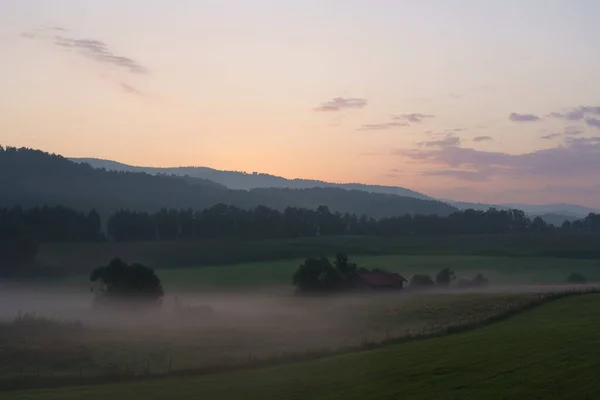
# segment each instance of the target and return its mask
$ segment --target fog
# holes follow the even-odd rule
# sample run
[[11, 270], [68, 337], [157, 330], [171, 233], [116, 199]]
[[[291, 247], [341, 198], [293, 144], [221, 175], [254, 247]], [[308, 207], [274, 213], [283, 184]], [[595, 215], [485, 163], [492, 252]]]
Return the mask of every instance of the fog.
[[[228, 293], [169, 292], [160, 308], [143, 312], [126, 309], [97, 310], [93, 308], [93, 293], [71, 290], [61, 290], [40, 286], [0, 287], [0, 319], [7, 323], [20, 314], [29, 313], [58, 320], [80, 320], [83, 324], [83, 333], [71, 336], [67, 331], [59, 341], [66, 348], [82, 345], [85, 349], [86, 368], [102, 369], [107, 365], [125, 366], [134, 370], [148, 368], [158, 371], [189, 368], [216, 364], [245, 362], [254, 357], [263, 359], [326, 349], [333, 350], [410, 334], [426, 333], [431, 329], [483, 319], [528, 299], [535, 298], [536, 293], [567, 290], [567, 286], [546, 286], [509, 285], [467, 290], [433, 290], [425, 292], [398, 291], [385, 293], [375, 292], [317, 297], [296, 296], [290, 292], [255, 291]], [[44, 340], [44, 332], [24, 332], [39, 340], [41, 346], [56, 346]], [[175, 308], [176, 297], [181, 304]]]

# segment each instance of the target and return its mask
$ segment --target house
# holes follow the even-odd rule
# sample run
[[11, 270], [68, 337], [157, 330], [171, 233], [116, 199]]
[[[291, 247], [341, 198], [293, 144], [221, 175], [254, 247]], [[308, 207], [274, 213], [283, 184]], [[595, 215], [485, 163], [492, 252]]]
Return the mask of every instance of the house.
[[374, 272], [369, 273], [359, 273], [358, 276], [360, 286], [373, 289], [402, 289], [405, 281], [407, 283], [407, 279], [401, 275], [396, 273]]

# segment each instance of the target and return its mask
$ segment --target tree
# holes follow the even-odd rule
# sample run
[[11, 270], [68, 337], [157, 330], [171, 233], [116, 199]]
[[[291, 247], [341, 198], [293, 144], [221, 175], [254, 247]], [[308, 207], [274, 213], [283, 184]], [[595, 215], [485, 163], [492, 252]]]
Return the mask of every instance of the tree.
[[587, 278], [583, 275], [579, 273], [571, 273], [568, 277], [566, 281], [567, 283], [574, 284], [583, 284], [587, 283]]
[[438, 286], [449, 287], [452, 281], [456, 279], [454, 271], [448, 268], [446, 268], [442, 270], [436, 275], [436, 283]]
[[96, 285], [97, 301], [103, 304], [117, 302], [132, 302], [137, 304], [150, 305], [159, 305], [164, 294], [160, 280], [153, 269], [137, 263], [129, 265], [117, 257], [106, 266], [99, 267], [93, 270], [90, 275], [90, 281]]
[[293, 277], [293, 283], [301, 292], [322, 292], [331, 291], [340, 288], [343, 281], [343, 276], [330, 262], [325, 256], [318, 258], [307, 258], [298, 268]]
[[410, 286], [416, 288], [426, 288], [431, 287], [435, 284], [431, 276], [424, 274], [417, 274], [412, 277], [411, 280]]
[[335, 267], [340, 273], [343, 277], [346, 282], [351, 282], [356, 278], [357, 274], [357, 264], [348, 262], [348, 256], [344, 253], [339, 253], [336, 255], [336, 259], [334, 263]]

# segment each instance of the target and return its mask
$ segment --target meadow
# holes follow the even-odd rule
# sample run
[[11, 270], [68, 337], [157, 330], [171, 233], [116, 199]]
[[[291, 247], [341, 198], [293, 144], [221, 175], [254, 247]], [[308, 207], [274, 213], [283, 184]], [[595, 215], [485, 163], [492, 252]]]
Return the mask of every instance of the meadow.
[[233, 399], [379, 399], [383, 398], [444, 399], [594, 399], [600, 397], [600, 386], [595, 378], [600, 364], [600, 295], [591, 294], [570, 297], [555, 301], [494, 324], [466, 332], [359, 352], [281, 366], [223, 374], [94, 386], [87, 386], [3, 393], [3, 398], [9, 400], [31, 399], [52, 400], [127, 398], [162, 399], [167, 398], [190, 399], [204, 398]]
[[[186, 313], [182, 316], [169, 306], [170, 296], [160, 312], [133, 315], [126, 312], [97, 313], [92, 311], [80, 293], [62, 294], [59, 299], [56, 294], [40, 292], [21, 296], [39, 316], [46, 315], [54, 319], [33, 318], [17, 323], [0, 325], [1, 347], [4, 360], [0, 369], [0, 378], [61, 376], [86, 377], [119, 373], [134, 374], [161, 373], [214, 366], [241, 365], [256, 361], [357, 347], [406, 336], [431, 334], [453, 325], [464, 325], [483, 320], [536, 299], [541, 288], [527, 293], [502, 291], [476, 292], [446, 291], [423, 293], [358, 294], [319, 298], [278, 295], [268, 297], [257, 293], [213, 294], [175, 294], [183, 298]], [[69, 325], [63, 330], [62, 325], [71, 320], [82, 321], [81, 325]], [[213, 312], [209, 314], [200, 311], [200, 306], [209, 306]], [[10, 303], [20, 304], [15, 294]], [[8, 301], [6, 292], [2, 297]]]

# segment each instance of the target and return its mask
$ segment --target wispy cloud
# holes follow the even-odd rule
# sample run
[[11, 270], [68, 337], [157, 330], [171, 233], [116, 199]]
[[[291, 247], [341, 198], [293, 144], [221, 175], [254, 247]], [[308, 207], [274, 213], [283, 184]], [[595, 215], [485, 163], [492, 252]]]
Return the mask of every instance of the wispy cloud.
[[438, 139], [422, 142], [420, 144], [427, 147], [443, 147], [441, 148], [449, 147], [453, 147], [457, 146], [461, 143], [461, 139], [459, 137], [451, 135], [447, 135], [446, 137]]
[[82, 56], [99, 63], [111, 65], [128, 71], [135, 74], [146, 74], [149, 72], [148, 68], [132, 58], [116, 54], [111, 50], [107, 44], [97, 39], [79, 38], [74, 38], [67, 35], [69, 31], [63, 27], [55, 26], [38, 28], [22, 34], [23, 37], [34, 39], [42, 39], [51, 43], [58, 48], [65, 49], [71, 52]]
[[595, 128], [600, 129], [600, 119], [592, 118], [587, 118], [585, 121], [588, 126]]
[[548, 115], [555, 118], [556, 118], [574, 121], [583, 120], [587, 114], [600, 115], [600, 106], [579, 106], [573, 108], [570, 110], [563, 112], [553, 112]]
[[513, 121], [514, 122], [529, 122], [536, 121], [540, 120], [540, 117], [532, 114], [524, 114], [514, 113], [514, 112], [509, 115], [509, 120]]
[[409, 124], [404, 122], [389, 122], [391, 123], [373, 124], [365, 124], [360, 127], [359, 130], [386, 130], [399, 127], [404, 127], [409, 126]]
[[68, 49], [97, 62], [110, 64], [117, 67], [125, 69], [132, 73], [140, 74], [144, 74], [148, 73], [148, 69], [136, 61], [128, 57], [117, 55], [112, 52], [104, 42], [98, 40], [88, 39], [75, 39], [62, 36], [55, 36], [54, 43], [57, 46]]
[[438, 146], [434, 149], [397, 150], [393, 153], [405, 157], [413, 161], [438, 166], [435, 169], [476, 171], [486, 176], [501, 175], [513, 177], [540, 176], [569, 179], [575, 175], [595, 178], [600, 167], [600, 135], [599, 137], [579, 138], [567, 137], [564, 143], [554, 148], [540, 150], [524, 154], [511, 154], [499, 152], [482, 151], [471, 148], [466, 148], [455, 145]]
[[413, 123], [419, 123], [426, 119], [434, 118], [434, 115], [417, 113], [412, 113], [408, 114], [404, 114], [396, 116], [393, 117], [394, 120], [404, 120]]
[[573, 136], [583, 133], [583, 130], [575, 126], [566, 126], [564, 129], [564, 135]]
[[475, 142], [482, 142], [487, 141], [491, 141], [494, 139], [490, 136], [478, 136], [471, 139]]
[[438, 170], [428, 171], [424, 172], [424, 175], [431, 176], [442, 176], [453, 177], [457, 179], [466, 181], [477, 182], [487, 181], [489, 176], [488, 172], [484, 171], [463, 170], [459, 169], [446, 169], [444, 170]]
[[119, 85], [122, 90], [127, 93], [132, 94], [143, 97], [147, 97], [146, 94], [141, 91], [135, 87], [129, 84], [120, 81]]
[[562, 134], [558, 133], [551, 133], [553, 134], [549, 134], [541, 136], [540, 139], [547, 140], [549, 140], [557, 138], [562, 136]]
[[315, 111], [326, 112], [336, 112], [341, 111], [347, 109], [357, 109], [364, 108], [367, 104], [367, 100], [362, 98], [348, 98], [338, 97], [326, 102], [319, 106], [314, 109]]

